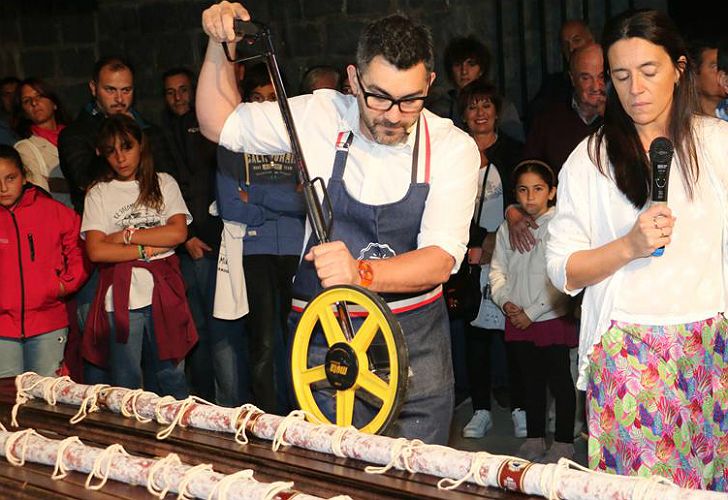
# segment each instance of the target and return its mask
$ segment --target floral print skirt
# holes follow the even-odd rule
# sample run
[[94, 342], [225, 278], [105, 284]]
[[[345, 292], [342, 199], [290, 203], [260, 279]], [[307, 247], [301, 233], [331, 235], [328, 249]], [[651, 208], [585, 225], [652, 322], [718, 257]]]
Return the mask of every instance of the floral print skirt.
[[644, 476], [657, 475], [667, 477], [682, 487], [728, 491], [728, 354], [725, 349], [728, 338], [728, 321], [721, 315], [710, 319], [681, 325], [647, 326], [613, 321], [590, 357], [590, 377], [587, 394], [589, 437], [588, 450], [590, 468], [619, 474]]

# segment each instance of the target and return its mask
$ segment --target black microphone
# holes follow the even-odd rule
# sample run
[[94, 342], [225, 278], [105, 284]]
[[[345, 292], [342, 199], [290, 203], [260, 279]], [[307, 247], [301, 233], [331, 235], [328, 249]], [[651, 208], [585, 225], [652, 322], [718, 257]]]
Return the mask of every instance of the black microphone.
[[[653, 204], [667, 204], [670, 167], [673, 156], [674, 150], [672, 142], [668, 139], [664, 137], [658, 137], [651, 142], [649, 152], [652, 174], [651, 199]], [[663, 255], [665, 246], [662, 246], [653, 252], [652, 256], [659, 256]]]

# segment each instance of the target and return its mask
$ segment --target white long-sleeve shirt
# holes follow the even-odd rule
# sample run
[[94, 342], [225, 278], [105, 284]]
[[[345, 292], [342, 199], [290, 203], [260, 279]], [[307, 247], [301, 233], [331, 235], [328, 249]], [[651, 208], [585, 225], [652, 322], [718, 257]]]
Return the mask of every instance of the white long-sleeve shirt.
[[532, 322], [539, 322], [561, 317], [567, 313], [569, 297], [554, 287], [547, 276], [546, 269], [545, 247], [548, 236], [547, 227], [554, 214], [554, 209], [552, 208], [537, 219], [538, 228], [534, 232], [536, 243], [531, 251], [524, 253], [511, 249], [507, 222], [503, 222], [497, 231], [495, 248], [491, 262], [491, 268], [489, 276], [493, 301], [502, 309], [505, 302], [510, 302], [522, 308]]
[[[685, 194], [675, 154], [670, 181], [668, 203], [677, 217], [671, 244], [667, 246], [662, 257], [637, 259], [600, 282], [586, 287], [581, 310], [578, 389], [586, 389], [589, 356], [614, 319], [641, 324], [679, 324], [705, 319], [725, 311], [728, 284], [726, 280], [728, 223], [728, 124], [709, 117], [694, 117], [693, 124], [700, 172], [694, 200], [689, 200]], [[549, 236], [546, 252], [548, 275], [557, 288], [571, 295], [577, 295], [583, 289], [569, 290], [566, 286], [566, 265], [573, 252], [598, 248], [623, 236], [631, 229], [640, 213], [617, 187], [611, 176], [602, 175], [589, 157], [588, 137], [573, 151], [560, 172], [555, 215], [548, 228]], [[655, 306], [655, 298], [664, 302]], [[642, 293], [634, 293], [638, 287]]]
[[[350, 147], [344, 179], [348, 193], [359, 202], [374, 205], [381, 205], [398, 201], [406, 194], [411, 182], [411, 168], [415, 137], [414, 131], [404, 143], [390, 146], [380, 144], [368, 139], [360, 130], [360, 116], [356, 98], [323, 88], [313, 94], [291, 98], [289, 102], [311, 178], [320, 177], [327, 183], [332, 173], [338, 132], [354, 132], [354, 140]], [[430, 140], [428, 145], [423, 129], [420, 136], [418, 182], [423, 182], [427, 154], [431, 154], [430, 188], [417, 239], [418, 248], [437, 245], [455, 259], [453, 270], [458, 270], [465, 252], [477, 189], [480, 154], [474, 140], [464, 132], [455, 127], [450, 120], [441, 118], [424, 109], [422, 114], [426, 119]], [[220, 144], [233, 151], [263, 154], [276, 154], [290, 151], [289, 139], [276, 102], [240, 104], [228, 118], [220, 135]]]

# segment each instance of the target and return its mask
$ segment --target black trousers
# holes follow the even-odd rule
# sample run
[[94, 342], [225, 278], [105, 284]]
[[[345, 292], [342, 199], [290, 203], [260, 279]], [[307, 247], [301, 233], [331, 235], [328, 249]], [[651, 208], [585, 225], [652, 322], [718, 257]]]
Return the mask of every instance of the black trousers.
[[510, 342], [514, 349], [525, 387], [527, 420], [527, 432], [529, 438], [545, 437], [546, 429], [546, 404], [547, 400], [546, 389], [548, 387], [555, 400], [556, 418], [555, 441], [567, 443], [573, 443], [576, 399], [575, 388], [570, 370], [569, 347], [560, 345], [555, 346], [539, 347], [530, 342]]
[[[470, 322], [477, 316], [478, 307], [466, 313], [464, 322], [467, 374], [472, 402], [474, 410], [491, 410], [491, 375], [492, 371], [491, 354], [491, 345], [496, 335], [502, 341], [504, 334], [502, 330], [483, 329], [472, 326]], [[521, 374], [515, 358], [515, 354], [509, 343], [506, 343], [506, 361], [511, 409], [521, 408], [525, 409], [524, 389]], [[471, 278], [477, 282], [479, 287], [480, 271], [479, 265], [471, 274]]]
[[[277, 356], [275, 349], [282, 346], [287, 351], [287, 319], [291, 306], [291, 294], [292, 280], [298, 266], [299, 257], [294, 255], [281, 256], [275, 255], [245, 255], [243, 259], [249, 307], [249, 313], [245, 317], [248, 342], [252, 391], [255, 404], [266, 412], [278, 413], [278, 402], [275, 378], [274, 360]], [[281, 390], [285, 391], [287, 384], [282, 384]]]

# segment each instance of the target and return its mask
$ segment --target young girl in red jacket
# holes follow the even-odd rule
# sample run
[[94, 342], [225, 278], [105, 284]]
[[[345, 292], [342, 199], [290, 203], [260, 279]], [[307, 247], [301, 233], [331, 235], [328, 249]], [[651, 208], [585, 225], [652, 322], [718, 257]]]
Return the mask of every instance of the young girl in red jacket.
[[80, 219], [76, 213], [53, 199], [46, 191], [26, 181], [26, 174], [18, 152], [10, 146], [0, 145], [0, 278], [0, 377], [12, 377], [29, 370], [47, 376], [55, 375], [61, 367], [68, 334], [68, 322], [64, 297], [76, 291], [88, 277], [84, 265], [82, 242], [79, 237]]
[[167, 174], [155, 172], [148, 142], [137, 122], [125, 115], [113, 115], [103, 123], [97, 143], [97, 153], [105, 159], [108, 167], [87, 192], [81, 231], [86, 240], [86, 248], [90, 260], [99, 264], [99, 284], [85, 327], [83, 342], [83, 354], [86, 360], [101, 367], [108, 367], [112, 385], [133, 388], [143, 388], [161, 395], [171, 395], [179, 399], [188, 396], [183, 360], [198, 338], [186, 300], [185, 289], [174, 248], [185, 241], [191, 218], [175, 180]]

